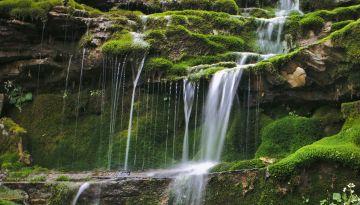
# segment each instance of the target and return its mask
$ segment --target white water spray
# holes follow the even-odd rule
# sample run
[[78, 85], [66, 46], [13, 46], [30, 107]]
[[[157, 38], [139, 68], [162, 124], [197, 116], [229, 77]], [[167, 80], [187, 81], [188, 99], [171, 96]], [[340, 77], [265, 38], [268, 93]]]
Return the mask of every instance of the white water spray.
[[81, 185], [76, 195], [71, 204], [72, 205], [76, 205], [77, 202], [80, 196], [84, 191], [90, 187], [90, 183], [89, 182], [85, 182], [85, 183]]
[[184, 104], [185, 124], [185, 129], [183, 145], [182, 161], [183, 163], [188, 161], [189, 159], [189, 122], [192, 110], [195, 92], [195, 88], [194, 84], [186, 79], [184, 79], [183, 84], [183, 96]]
[[136, 90], [137, 85], [143, 68], [146, 57], [146, 55], [145, 53], [139, 65], [137, 74], [133, 83], [133, 88], [131, 102], [130, 114], [128, 128], [127, 140], [125, 157], [125, 161], [124, 170], [128, 170], [128, 159], [130, 146], [131, 138], [132, 125], [133, 111], [135, 98]]

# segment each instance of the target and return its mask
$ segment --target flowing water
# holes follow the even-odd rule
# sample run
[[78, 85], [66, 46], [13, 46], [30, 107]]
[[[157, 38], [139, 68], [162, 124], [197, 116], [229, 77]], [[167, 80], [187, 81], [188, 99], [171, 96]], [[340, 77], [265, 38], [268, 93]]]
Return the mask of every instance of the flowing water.
[[89, 182], [85, 182], [85, 183], [81, 185], [76, 195], [71, 204], [72, 205], [76, 205], [77, 202], [80, 196], [84, 191], [90, 187], [90, 183]]
[[[292, 11], [299, 11], [299, 4], [298, 0], [281, 0], [280, 5], [275, 18], [269, 19], [257, 19], [261, 22], [258, 31], [258, 40], [261, 51], [264, 55], [253, 53], [238, 53], [240, 57], [237, 63], [237, 68], [223, 70], [214, 74], [210, 83], [208, 92], [204, 107], [203, 116], [202, 132], [200, 144], [200, 158], [195, 162], [190, 162], [184, 163], [169, 172], [173, 174], [175, 178], [171, 184], [171, 196], [170, 204], [181, 205], [198, 205], [202, 204], [208, 170], [217, 164], [220, 160], [223, 147], [228, 126], [231, 109], [238, 85], [241, 78], [243, 69], [253, 65], [252, 62], [248, 63], [250, 56], [258, 58], [254, 63], [260, 60], [266, 59], [276, 54], [285, 52], [286, 45], [282, 40], [282, 34], [287, 15]], [[247, 99], [249, 108], [250, 92], [250, 75], [249, 77]], [[248, 127], [250, 122], [250, 112], [248, 108], [247, 121]], [[188, 155], [188, 149], [183, 149], [183, 156]]]
[[137, 74], [133, 83], [133, 88], [131, 102], [130, 112], [128, 128], [127, 140], [126, 147], [125, 159], [124, 170], [128, 170], [128, 161], [130, 145], [131, 140], [132, 122], [134, 105], [136, 90], [137, 85], [143, 68], [146, 57], [146, 55], [145, 53], [139, 64]]
[[283, 41], [282, 38], [283, 31], [287, 16], [293, 11], [300, 12], [299, 5], [299, 0], [281, 0], [280, 5], [276, 13], [276, 17], [269, 19], [260, 18], [256, 20], [258, 20], [260, 25], [257, 30], [258, 36], [258, 41], [261, 52], [266, 53], [270, 53], [277, 54], [285, 52], [286, 48], [286, 42]]
[[189, 122], [192, 110], [195, 92], [195, 88], [194, 84], [186, 79], [184, 79], [183, 86], [183, 96], [184, 104], [185, 124], [185, 131], [184, 136], [183, 145], [182, 162], [184, 163], [188, 161], [189, 159]]

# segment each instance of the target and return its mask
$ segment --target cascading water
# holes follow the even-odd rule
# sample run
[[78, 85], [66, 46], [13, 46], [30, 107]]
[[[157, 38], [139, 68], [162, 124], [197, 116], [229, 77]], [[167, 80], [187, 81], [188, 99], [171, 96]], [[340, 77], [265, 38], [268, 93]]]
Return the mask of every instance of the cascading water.
[[185, 131], [184, 135], [183, 146], [182, 161], [183, 163], [188, 161], [189, 157], [189, 129], [189, 122], [192, 110], [195, 92], [195, 88], [194, 84], [186, 79], [184, 79], [183, 86], [183, 96], [184, 104], [185, 124]]
[[81, 185], [76, 195], [71, 204], [72, 205], [76, 205], [77, 202], [80, 196], [84, 191], [90, 187], [90, 183], [89, 182], [85, 182], [85, 183]]
[[133, 83], [133, 88], [131, 102], [130, 113], [128, 129], [127, 140], [126, 148], [125, 159], [124, 170], [127, 170], [128, 168], [128, 160], [130, 145], [131, 137], [132, 125], [133, 111], [135, 98], [136, 90], [137, 85], [143, 68], [146, 57], [146, 55], [145, 53], [139, 65], [138, 69], [137, 74]]
[[299, 8], [299, 0], [281, 0], [280, 5], [276, 13], [276, 17], [269, 19], [259, 18], [258, 20], [260, 24], [257, 30], [258, 36], [258, 41], [261, 52], [266, 53], [270, 53], [277, 54], [285, 52], [286, 47], [286, 43], [282, 39], [282, 35], [287, 16], [293, 11], [301, 12]]

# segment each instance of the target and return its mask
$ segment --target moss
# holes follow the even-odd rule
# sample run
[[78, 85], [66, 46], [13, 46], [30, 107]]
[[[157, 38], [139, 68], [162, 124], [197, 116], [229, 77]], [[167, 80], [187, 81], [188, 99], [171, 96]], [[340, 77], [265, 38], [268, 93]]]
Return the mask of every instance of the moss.
[[[324, 161], [328, 162], [339, 163], [345, 166], [348, 166], [356, 170], [360, 169], [360, 142], [359, 138], [360, 134], [360, 121], [358, 117], [348, 117], [346, 122], [343, 127], [340, 133], [329, 137], [324, 138], [310, 145], [303, 147], [287, 157], [283, 159], [277, 163], [269, 167], [270, 172], [275, 176], [281, 177], [290, 175], [296, 170], [301, 167], [305, 166], [318, 161]], [[350, 112], [345, 108], [344, 108], [345, 113]], [[347, 107], [348, 105], [345, 104], [344, 107]]]
[[248, 16], [249, 15], [256, 18], [271, 18], [275, 17], [275, 13], [271, 11], [266, 10], [261, 8], [253, 8], [248, 12]]
[[[63, 0], [39, 0], [35, 1], [29, 0], [4, 0], [0, 2], [0, 10], [1, 16], [6, 17], [17, 18], [17, 19], [34, 21], [37, 20], [47, 20], [47, 13], [55, 6], [59, 5], [63, 5]], [[70, 0], [68, 3], [70, 9], [74, 9], [83, 10], [88, 12], [93, 15], [100, 14], [101, 12], [85, 5], [82, 5], [73, 0]]]
[[256, 157], [264, 157], [281, 158], [286, 156], [296, 151], [296, 150], [317, 140], [322, 137], [322, 130], [320, 124], [318, 120], [302, 117], [292, 116], [288, 116], [275, 121], [266, 126], [261, 132], [261, 138], [262, 142], [256, 153]]
[[57, 181], [70, 181], [71, 179], [69, 176], [65, 175], [61, 175], [59, 176], [54, 180]]
[[238, 37], [233, 36], [219, 35], [209, 35], [206, 37], [210, 40], [220, 44], [225, 47], [227, 51], [243, 51], [247, 49], [248, 49], [247, 45], [244, 40]]
[[211, 8], [212, 4], [213, 3], [209, 0], [181, 0], [180, 3], [181, 9], [194, 9], [205, 10], [209, 10]]
[[240, 170], [253, 169], [257, 169], [265, 167], [265, 164], [259, 159], [253, 159], [249, 160], [245, 160], [237, 161], [229, 163], [230, 162], [224, 162], [217, 165], [213, 168], [212, 168], [211, 172], [215, 172], [232, 171]]
[[38, 175], [40, 176], [35, 176], [29, 179], [30, 182], [34, 183], [45, 182], [46, 180], [46, 176], [44, 175]]
[[340, 110], [330, 106], [322, 106], [316, 110], [312, 116], [313, 119], [317, 119], [321, 121], [324, 124], [328, 124], [342, 122], [344, 118], [343, 117], [340, 111]]
[[[24, 195], [23, 191], [17, 190], [13, 190], [6, 187], [7, 186], [0, 185], [0, 204], [3, 205], [15, 205], [14, 201], [19, 202], [24, 200]], [[1, 201], [3, 200], [4, 202]], [[6, 204], [5, 202], [6, 200]]]
[[49, 205], [65, 205], [70, 204], [72, 199], [74, 190], [67, 184], [65, 183], [60, 183], [58, 184], [53, 185], [55, 186], [51, 186], [51, 196], [49, 200]]
[[102, 52], [103, 52], [108, 55], [112, 55], [117, 56], [133, 53], [145, 52], [148, 48], [149, 45], [145, 42], [143, 42], [140, 40], [135, 40], [133, 35], [129, 32], [124, 31], [126, 32], [123, 32], [117, 33], [113, 39], [106, 42], [102, 47]]
[[225, 67], [222, 67], [216, 66], [214, 67], [210, 67], [206, 69], [204, 69], [194, 74], [191, 74], [189, 77], [190, 80], [194, 81], [198, 81], [200, 79], [210, 79], [212, 75], [221, 70], [225, 69]]
[[241, 33], [245, 28], [246, 25], [250, 20], [242, 18], [237, 18], [226, 13], [216, 12], [210, 11], [188, 10], [182, 11], [170, 11], [162, 13], [153, 14], [149, 16], [147, 26], [148, 29], [155, 29], [164, 28], [170, 24], [170, 25], [174, 26], [181, 25], [185, 27], [189, 30], [196, 33], [208, 34], [212, 34], [216, 30], [220, 34], [244, 34], [241, 36], [249, 36], [248, 33]]
[[173, 64], [170, 60], [165, 59], [165, 58], [158, 57], [156, 58], [152, 58], [147, 61], [145, 65], [145, 69], [148, 71], [153, 72], [167, 72], [172, 68]]
[[214, 3], [213, 7], [215, 11], [225, 12], [228, 13], [233, 14], [237, 14], [238, 12], [238, 6], [234, 0], [216, 0]]
[[357, 101], [353, 102], [343, 103], [341, 106], [341, 112], [343, 113], [343, 117], [351, 119], [356, 118], [360, 115], [360, 101]]
[[355, 63], [359, 63], [360, 61], [360, 47], [358, 42], [360, 41], [360, 37], [358, 34], [360, 31], [360, 20], [358, 20], [354, 22], [349, 24], [343, 28], [333, 33], [328, 37], [323, 40], [331, 39], [331, 40], [334, 44], [334, 46], [340, 48], [344, 48], [346, 52], [346, 57], [349, 62]]
[[11, 201], [0, 199], [0, 204], [3, 205], [18, 205], [18, 204]]
[[303, 30], [312, 30], [317, 31], [317, 32], [321, 30], [325, 22], [325, 21], [322, 17], [314, 15], [309, 15], [306, 17], [301, 19], [300, 21], [300, 25]]
[[343, 28], [349, 24], [354, 22], [354, 20], [346, 20], [344, 21], [337, 22], [333, 24], [332, 23], [331, 32], [337, 31], [335, 30], [339, 30]]

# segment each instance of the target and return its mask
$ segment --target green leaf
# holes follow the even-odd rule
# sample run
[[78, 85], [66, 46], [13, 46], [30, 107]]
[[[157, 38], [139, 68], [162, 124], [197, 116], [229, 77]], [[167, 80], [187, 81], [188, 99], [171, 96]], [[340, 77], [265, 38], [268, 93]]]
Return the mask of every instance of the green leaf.
[[25, 98], [26, 101], [31, 101], [33, 97], [32, 95], [33, 94], [29, 92], [29, 93], [26, 94], [24, 98]]
[[342, 202], [341, 194], [339, 193], [333, 193], [333, 197], [332, 197], [334, 201], [341, 202]]

